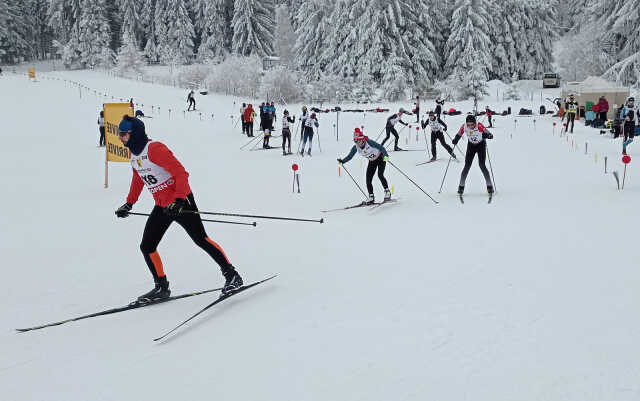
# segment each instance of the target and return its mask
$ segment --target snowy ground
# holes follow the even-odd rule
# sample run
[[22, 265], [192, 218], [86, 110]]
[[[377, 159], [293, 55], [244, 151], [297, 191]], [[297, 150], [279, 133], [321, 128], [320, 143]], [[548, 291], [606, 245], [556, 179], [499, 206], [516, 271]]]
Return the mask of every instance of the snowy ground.
[[[624, 191], [617, 191], [611, 174], [604, 174], [603, 156], [608, 156], [609, 168], [623, 171], [619, 159], [620, 144], [579, 123], [575, 134], [560, 138], [549, 117], [496, 117], [495, 139], [489, 145], [498, 193], [488, 206], [483, 181], [475, 163], [468, 179], [465, 206], [454, 195], [462, 164], [452, 164], [442, 194], [437, 193], [447, 161], [440, 147], [438, 162], [416, 167], [427, 156], [422, 152], [391, 153], [391, 160], [440, 201], [435, 205], [389, 165], [387, 175], [400, 202], [371, 212], [363, 209], [322, 215], [319, 210], [359, 203], [361, 196], [344, 173], [339, 177], [335, 159], [349, 152], [352, 127], [362, 125], [374, 139], [388, 114], [341, 114], [339, 143], [333, 133], [334, 114], [320, 116], [322, 154], [315, 142], [313, 158], [284, 158], [279, 151], [240, 151], [246, 140], [232, 124], [241, 100], [218, 96], [198, 97], [200, 112], [183, 115], [186, 93], [178, 89], [110, 78], [91, 72], [50, 72], [36, 83], [11, 75], [0, 78], [0, 107], [4, 116], [2, 158], [2, 276], [6, 284], [0, 296], [0, 386], [3, 400], [128, 400], [132, 399], [351, 400], [640, 400], [639, 296], [640, 276], [630, 244], [637, 236], [637, 221], [630, 210], [640, 199], [640, 182], [631, 163]], [[144, 218], [117, 219], [112, 212], [124, 202], [132, 172], [126, 163], [110, 165], [110, 188], [103, 189], [104, 151], [98, 145], [97, 113], [102, 103], [112, 98], [134, 98], [149, 115], [151, 105], [162, 110], [146, 121], [150, 137], [167, 143], [191, 174], [190, 181], [200, 209], [327, 219], [325, 224], [258, 221], [258, 228], [208, 224], [209, 235], [221, 244], [248, 282], [279, 272], [279, 278], [212, 309], [161, 344], [150, 341], [216, 297], [208, 295], [23, 334], [14, 329], [122, 305], [151, 287], [151, 279], [138, 249]], [[218, 268], [175, 226], [170, 229], [159, 248], [174, 293], [221, 285]], [[301, 164], [302, 194], [291, 194], [291, 162]], [[422, 137], [404, 129], [400, 146], [424, 150]], [[498, 103], [487, 101], [495, 110], [540, 107], [537, 101]], [[364, 163], [356, 157], [347, 167], [364, 186]], [[151, 196], [145, 192], [133, 211], [146, 212], [152, 208]], [[465, 116], [446, 119], [454, 132]], [[53, 77], [76, 81], [91, 89], [80, 89]], [[378, 181], [374, 181], [377, 197], [382, 195]], [[453, 105], [467, 111], [469, 102]], [[92, 91], [110, 94], [107, 100]]]

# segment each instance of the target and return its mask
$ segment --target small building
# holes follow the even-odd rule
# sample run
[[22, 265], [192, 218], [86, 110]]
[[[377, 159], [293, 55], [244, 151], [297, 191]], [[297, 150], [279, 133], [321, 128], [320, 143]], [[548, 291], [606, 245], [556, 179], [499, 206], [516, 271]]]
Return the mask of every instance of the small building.
[[614, 104], [620, 107], [625, 103], [630, 94], [630, 89], [627, 87], [619, 86], [603, 78], [591, 76], [581, 82], [569, 82], [563, 86], [561, 93], [562, 103], [571, 94], [573, 94], [580, 107], [584, 112], [587, 102], [598, 103], [600, 97], [603, 95], [609, 104], [609, 111], [607, 117], [611, 120], [614, 116]]
[[266, 56], [262, 59], [263, 69], [265, 71], [271, 70], [271, 69], [280, 65], [280, 57], [268, 56]]

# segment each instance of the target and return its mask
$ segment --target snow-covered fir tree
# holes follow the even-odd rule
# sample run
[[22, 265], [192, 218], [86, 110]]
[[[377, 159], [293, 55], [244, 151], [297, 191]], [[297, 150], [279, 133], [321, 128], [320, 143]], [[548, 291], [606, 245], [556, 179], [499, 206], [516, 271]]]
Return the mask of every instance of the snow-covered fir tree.
[[117, 68], [123, 72], [134, 72], [138, 73], [142, 71], [142, 67], [146, 64], [144, 60], [143, 55], [138, 49], [137, 45], [133, 38], [129, 37], [129, 33], [125, 33], [122, 39], [122, 45], [117, 56]]
[[106, 7], [105, 0], [82, 0], [78, 9], [80, 12], [78, 16], [76, 25], [72, 28], [69, 41], [65, 44], [62, 56], [63, 62], [68, 68], [93, 68], [97, 66], [112, 66], [115, 56], [109, 47], [110, 41], [110, 27], [106, 15], [107, 11]]
[[158, 42], [158, 52], [162, 61], [168, 64], [183, 64], [188, 63], [192, 60], [194, 53], [194, 29], [185, 4], [185, 0], [163, 0], [164, 8], [158, 15], [159, 7], [162, 1], [158, 0], [156, 4], [156, 35]]
[[121, 30], [122, 44], [127, 45], [125, 42], [133, 41], [134, 44], [138, 45], [138, 33], [141, 27], [138, 11], [138, 0], [120, 0], [120, 11], [122, 18]]
[[489, 13], [494, 4], [488, 0], [456, 0], [450, 22], [450, 35], [447, 41], [446, 50], [447, 58], [444, 70], [448, 73], [454, 73], [459, 76], [463, 76], [462, 71], [470, 71], [474, 65], [479, 65], [476, 69], [484, 80], [488, 79], [491, 68], [491, 39], [489, 35], [492, 22]]
[[99, 66], [111, 67], [115, 61], [115, 55], [110, 48], [110, 26], [106, 15], [107, 13], [106, 0], [83, 0], [81, 4], [81, 12], [79, 20], [79, 28], [77, 40], [78, 61], [84, 67], [93, 68]]
[[[330, 13], [334, 6], [336, 0], [309, 0], [302, 6], [299, 4], [291, 6], [296, 10], [293, 19], [293, 27], [297, 27], [295, 34], [296, 40], [293, 50], [295, 57], [296, 64], [307, 74], [308, 79], [317, 79], [322, 76], [327, 63], [333, 55], [332, 48], [327, 41], [328, 32], [336, 26], [331, 23]], [[323, 52], [327, 52], [324, 56]]]
[[235, 0], [234, 4], [233, 27], [233, 37], [232, 46], [234, 54], [249, 56], [247, 55], [269, 56], [274, 55], [275, 43], [275, 0]]
[[225, 34], [224, 29], [225, 21], [224, 17], [223, 2], [219, 0], [210, 0], [203, 3], [204, 7], [201, 18], [201, 43], [198, 49], [198, 59], [202, 61], [207, 60], [211, 60], [222, 59], [226, 53], [224, 36]]
[[390, 98], [398, 98], [404, 90], [422, 83], [429, 84], [438, 72], [439, 66], [435, 46], [430, 42], [426, 33], [428, 29], [427, 22], [421, 15], [426, 4], [424, 0], [413, 1], [397, 0], [372, 2], [365, 0], [338, 0], [333, 12], [329, 18], [334, 29], [330, 31], [325, 38], [327, 45], [320, 55], [318, 64], [327, 72], [343, 76], [364, 77], [372, 76], [376, 82], [381, 83]]
[[4, 0], [0, 6], [0, 22], [2, 26], [0, 29], [0, 59], [10, 63], [18, 62], [28, 57], [32, 52], [32, 47], [28, 40], [29, 32], [29, 26], [21, 7], [21, 3], [17, 0]]

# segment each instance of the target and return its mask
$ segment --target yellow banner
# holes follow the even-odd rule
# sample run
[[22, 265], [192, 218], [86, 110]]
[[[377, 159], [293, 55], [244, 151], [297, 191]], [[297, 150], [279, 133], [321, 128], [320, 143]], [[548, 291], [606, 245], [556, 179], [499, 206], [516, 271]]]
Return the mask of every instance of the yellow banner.
[[28, 69], [28, 77], [31, 79], [35, 79], [35, 69], [36, 68], [32, 67]]
[[130, 153], [120, 140], [118, 136], [118, 127], [124, 115], [133, 116], [133, 109], [129, 103], [105, 103], [104, 106], [105, 138], [107, 161], [120, 162], [130, 162]]

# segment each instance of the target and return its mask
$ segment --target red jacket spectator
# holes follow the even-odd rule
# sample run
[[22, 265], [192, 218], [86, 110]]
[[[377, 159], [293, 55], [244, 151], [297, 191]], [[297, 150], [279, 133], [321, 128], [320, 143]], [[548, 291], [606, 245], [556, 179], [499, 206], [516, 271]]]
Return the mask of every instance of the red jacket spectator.
[[599, 114], [599, 104], [594, 104], [592, 107], [592, 111], [597, 114], [598, 112]]
[[609, 108], [609, 105], [607, 101], [604, 97], [601, 97], [597, 105], [599, 112], [608, 112]]

